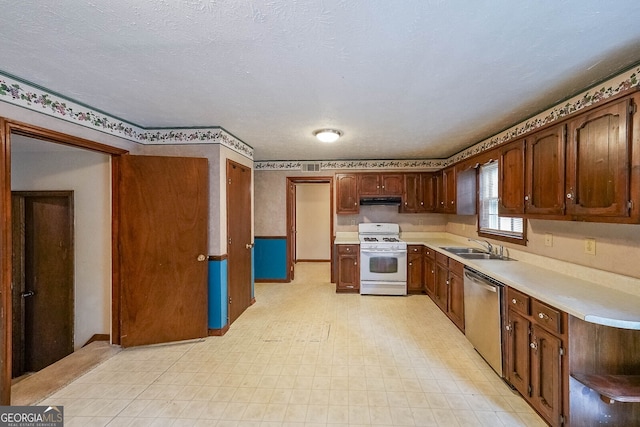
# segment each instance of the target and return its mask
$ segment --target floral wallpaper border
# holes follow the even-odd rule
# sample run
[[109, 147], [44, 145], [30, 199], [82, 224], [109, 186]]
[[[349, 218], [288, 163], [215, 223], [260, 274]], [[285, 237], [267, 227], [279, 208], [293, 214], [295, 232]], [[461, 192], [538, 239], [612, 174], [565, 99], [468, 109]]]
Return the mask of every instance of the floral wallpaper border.
[[182, 143], [221, 144], [252, 160], [253, 156], [253, 148], [219, 127], [172, 129], [147, 129], [128, 123], [55, 94], [49, 93], [28, 83], [0, 74], [0, 100], [18, 106], [119, 137], [141, 144], [178, 144]]
[[323, 161], [258, 161], [254, 162], [254, 170], [268, 170], [272, 171], [281, 170], [303, 170], [304, 165], [319, 164], [320, 170], [332, 170], [377, 169], [383, 169], [387, 170], [392, 169], [430, 169], [437, 170], [446, 166], [447, 159], [429, 160], [427, 159], [421, 160], [410, 159], [412, 160], [345, 160]]
[[[141, 144], [177, 144], [184, 143], [221, 144], [238, 153], [252, 160], [254, 153], [253, 148], [219, 127], [162, 129], [144, 128], [123, 121], [32, 85], [0, 73], [0, 100], [11, 104], [87, 127]], [[399, 160], [343, 160], [311, 162], [307, 161], [255, 161], [254, 166], [255, 170], [302, 170], [305, 163], [320, 163], [320, 170], [379, 169], [439, 169], [490, 149], [597, 103], [634, 88], [640, 88], [640, 67], [635, 67], [610, 79], [604, 83], [551, 108], [492, 137], [477, 143], [447, 159]]]

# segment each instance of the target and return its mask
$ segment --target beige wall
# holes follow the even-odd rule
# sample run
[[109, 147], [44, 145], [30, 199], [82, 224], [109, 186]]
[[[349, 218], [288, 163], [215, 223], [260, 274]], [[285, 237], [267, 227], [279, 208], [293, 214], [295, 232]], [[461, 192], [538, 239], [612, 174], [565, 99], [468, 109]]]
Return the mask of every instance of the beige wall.
[[309, 260], [330, 260], [332, 239], [330, 235], [332, 216], [330, 198], [330, 185], [326, 183], [309, 184], [301, 183], [296, 185], [296, 259]]
[[[255, 232], [257, 236], [286, 236], [286, 177], [333, 177], [338, 171], [325, 171], [304, 173], [300, 171], [255, 171]], [[334, 215], [334, 232], [352, 231], [357, 232], [357, 225], [361, 222], [399, 222], [402, 231], [444, 231], [447, 223], [446, 215], [432, 214], [398, 214], [398, 207], [382, 206], [361, 206], [359, 215]], [[336, 190], [334, 185], [334, 199]]]
[[[570, 221], [528, 220], [527, 232], [528, 244], [525, 246], [506, 244], [488, 239], [491, 242], [535, 254], [594, 268], [625, 275], [640, 278], [640, 225], [593, 223]], [[476, 217], [456, 216], [449, 216], [447, 231], [458, 235], [477, 238], [476, 225]], [[592, 255], [584, 253], [584, 242], [586, 238], [596, 239], [596, 254]], [[545, 234], [551, 234], [553, 243], [551, 247], [545, 245]]]
[[[110, 156], [85, 150], [75, 150], [60, 152], [12, 152], [12, 190], [72, 190], [74, 194], [74, 243], [75, 277], [74, 298], [75, 311], [74, 340], [75, 349], [81, 348], [94, 334], [110, 334], [111, 318], [111, 177]], [[48, 145], [54, 144], [38, 141], [46, 151]]]

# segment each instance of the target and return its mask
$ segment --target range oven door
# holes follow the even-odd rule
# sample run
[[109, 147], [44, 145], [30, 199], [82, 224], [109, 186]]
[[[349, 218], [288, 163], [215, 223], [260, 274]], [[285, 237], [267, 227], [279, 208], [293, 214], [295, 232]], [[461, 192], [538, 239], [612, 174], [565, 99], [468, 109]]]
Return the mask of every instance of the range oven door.
[[370, 249], [362, 248], [360, 252], [361, 271], [360, 278], [361, 282], [373, 281], [382, 282], [406, 282], [407, 278], [407, 254], [406, 250], [398, 250]]

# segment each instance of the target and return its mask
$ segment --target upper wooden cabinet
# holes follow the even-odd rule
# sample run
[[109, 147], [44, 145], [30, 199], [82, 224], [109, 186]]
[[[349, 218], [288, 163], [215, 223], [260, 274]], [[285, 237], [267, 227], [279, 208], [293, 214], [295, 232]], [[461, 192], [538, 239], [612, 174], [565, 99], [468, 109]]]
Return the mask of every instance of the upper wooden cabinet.
[[525, 140], [518, 140], [499, 149], [498, 178], [498, 211], [500, 215], [515, 215], [524, 213], [525, 151]]
[[628, 217], [630, 213], [630, 171], [631, 157], [630, 120], [634, 105], [629, 97], [602, 108], [598, 108], [569, 121], [569, 139], [567, 145], [566, 191], [566, 204], [567, 214], [578, 217], [598, 216], [603, 217]]
[[341, 214], [355, 214], [359, 213], [359, 199], [357, 189], [357, 174], [337, 174], [335, 178], [337, 191], [336, 192], [336, 213]]
[[404, 178], [402, 173], [373, 173], [369, 174], [358, 174], [359, 184], [359, 195], [364, 196], [391, 195], [401, 196], [403, 194]]
[[437, 193], [437, 199], [438, 203], [437, 212], [448, 213], [455, 214], [457, 202], [456, 197], [456, 175], [455, 166], [450, 166], [444, 169], [443, 169], [440, 175], [440, 179], [436, 181], [438, 186]]
[[404, 176], [404, 185], [403, 204], [400, 209], [404, 213], [411, 213], [434, 212], [436, 208], [436, 193], [434, 173], [406, 173]]
[[565, 158], [566, 136], [566, 126], [564, 123], [536, 133], [526, 138], [526, 164], [525, 213], [533, 215], [563, 215], [565, 202]]

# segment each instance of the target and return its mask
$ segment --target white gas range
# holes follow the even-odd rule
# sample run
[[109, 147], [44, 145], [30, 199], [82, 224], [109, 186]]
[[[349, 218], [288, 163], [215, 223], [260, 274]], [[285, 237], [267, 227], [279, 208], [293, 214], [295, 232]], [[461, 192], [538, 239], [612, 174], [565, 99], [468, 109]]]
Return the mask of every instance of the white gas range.
[[385, 295], [407, 295], [407, 244], [399, 239], [399, 225], [392, 223], [362, 223], [358, 226], [360, 245], [360, 294]]

